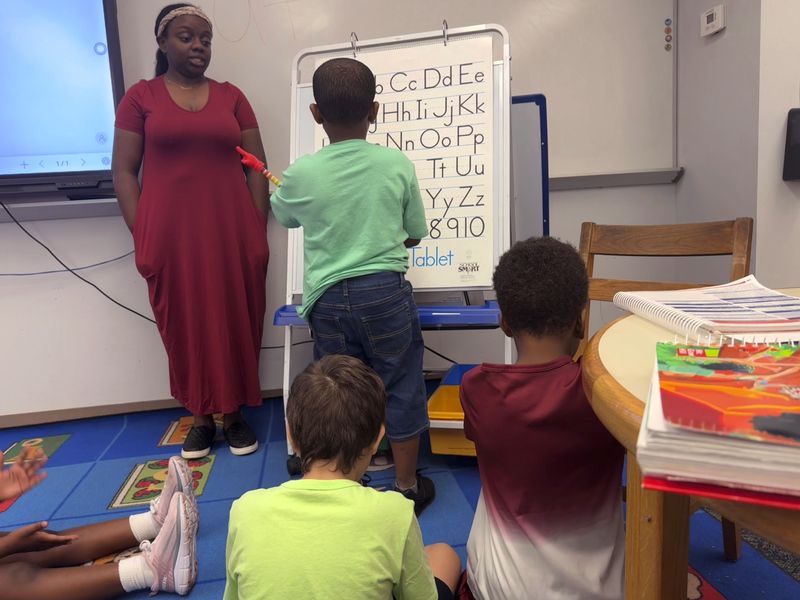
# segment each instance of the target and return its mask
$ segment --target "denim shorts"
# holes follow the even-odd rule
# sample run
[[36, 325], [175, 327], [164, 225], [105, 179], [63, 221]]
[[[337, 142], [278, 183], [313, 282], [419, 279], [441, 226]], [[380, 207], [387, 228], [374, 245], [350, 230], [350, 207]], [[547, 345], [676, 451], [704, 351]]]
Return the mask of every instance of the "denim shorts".
[[328, 288], [313, 306], [309, 319], [314, 339], [314, 360], [330, 354], [344, 354], [358, 358], [374, 369], [383, 381], [388, 398], [386, 421], [387, 436], [392, 442], [412, 439], [428, 428], [427, 398], [423, 370], [424, 347], [418, 313], [412, 294], [412, 287], [402, 273], [386, 271], [340, 281]]

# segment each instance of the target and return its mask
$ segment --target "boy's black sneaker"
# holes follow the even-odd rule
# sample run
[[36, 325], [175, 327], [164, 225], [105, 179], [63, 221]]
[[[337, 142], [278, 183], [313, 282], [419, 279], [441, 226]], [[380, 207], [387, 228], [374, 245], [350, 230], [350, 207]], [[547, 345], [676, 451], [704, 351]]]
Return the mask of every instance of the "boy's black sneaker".
[[233, 423], [223, 430], [224, 436], [229, 446], [231, 453], [238, 456], [248, 455], [256, 451], [258, 447], [258, 442], [255, 433], [243, 419]]
[[417, 473], [417, 490], [410, 489], [406, 490], [401, 490], [395, 485], [395, 490], [414, 502], [414, 511], [417, 518], [429, 504], [432, 503], [435, 497], [435, 487], [432, 480]]
[[188, 433], [182, 446], [181, 455], [184, 459], [196, 459], [204, 457], [209, 454], [216, 432], [216, 428], [205, 426], [193, 426]]

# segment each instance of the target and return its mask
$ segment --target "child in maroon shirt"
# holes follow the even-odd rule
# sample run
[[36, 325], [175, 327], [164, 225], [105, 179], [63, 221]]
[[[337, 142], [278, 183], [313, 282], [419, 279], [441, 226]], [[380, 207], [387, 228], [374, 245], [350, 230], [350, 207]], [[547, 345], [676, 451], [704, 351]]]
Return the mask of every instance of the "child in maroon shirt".
[[460, 597], [482, 600], [525, 599], [622, 599], [624, 542], [621, 500], [622, 448], [596, 417], [583, 391], [580, 364], [571, 360], [582, 336], [581, 314], [587, 302], [588, 280], [583, 262], [574, 247], [552, 238], [534, 238], [516, 244], [502, 257], [494, 274], [494, 285], [502, 315], [501, 326], [505, 334], [514, 338], [519, 359], [514, 365], [482, 364], [466, 374], [461, 384], [461, 399], [465, 415], [465, 435], [475, 442], [482, 488], [468, 543], [468, 566]]

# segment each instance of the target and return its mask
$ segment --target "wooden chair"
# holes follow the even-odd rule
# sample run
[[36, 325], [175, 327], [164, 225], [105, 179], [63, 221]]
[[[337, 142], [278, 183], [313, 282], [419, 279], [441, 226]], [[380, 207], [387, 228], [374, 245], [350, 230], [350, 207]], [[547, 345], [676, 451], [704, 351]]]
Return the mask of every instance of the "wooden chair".
[[[753, 223], [752, 218], [744, 217], [729, 221], [668, 225], [600, 225], [590, 222], [583, 222], [579, 251], [585, 263], [590, 280], [589, 299], [599, 301], [612, 301], [615, 293], [621, 291], [650, 291], [683, 289], [709, 285], [704, 283], [694, 283], [597, 278], [593, 276], [594, 257], [600, 255], [654, 257], [675, 257], [731, 255], [730, 281], [744, 277], [749, 273]], [[588, 333], [589, 306], [587, 306], [584, 333]]]
[[[738, 279], [749, 274], [752, 239], [753, 218], [743, 217], [735, 220], [671, 225], [601, 225], [586, 221], [582, 225], [579, 252], [585, 263], [589, 277], [589, 301], [583, 315], [584, 345], [588, 339], [590, 308], [591, 301], [612, 301], [615, 293], [621, 291], [648, 291], [686, 289], [711, 284], [598, 278], [593, 276], [595, 256], [679, 257], [731, 255], [730, 281]], [[738, 527], [734, 522], [722, 516], [723, 541], [725, 558], [732, 561], [738, 560], [740, 551], [740, 535]], [[692, 511], [707, 505], [699, 499], [692, 499]]]

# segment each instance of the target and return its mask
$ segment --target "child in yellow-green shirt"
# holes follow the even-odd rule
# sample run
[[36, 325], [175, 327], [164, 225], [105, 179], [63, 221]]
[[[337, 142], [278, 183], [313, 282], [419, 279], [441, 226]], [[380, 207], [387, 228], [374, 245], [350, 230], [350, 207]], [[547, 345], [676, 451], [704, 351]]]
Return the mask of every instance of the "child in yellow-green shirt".
[[397, 492], [380, 492], [359, 483], [384, 433], [386, 395], [379, 376], [357, 358], [332, 354], [311, 365], [294, 380], [287, 403], [287, 429], [291, 442], [301, 458], [303, 479], [289, 481], [277, 487], [250, 491], [234, 502], [231, 509], [226, 554], [227, 579], [224, 600], [292, 599], [413, 600], [451, 599], [460, 573], [460, 560], [451, 547], [441, 543], [423, 548], [421, 531], [414, 513], [414, 503]]

